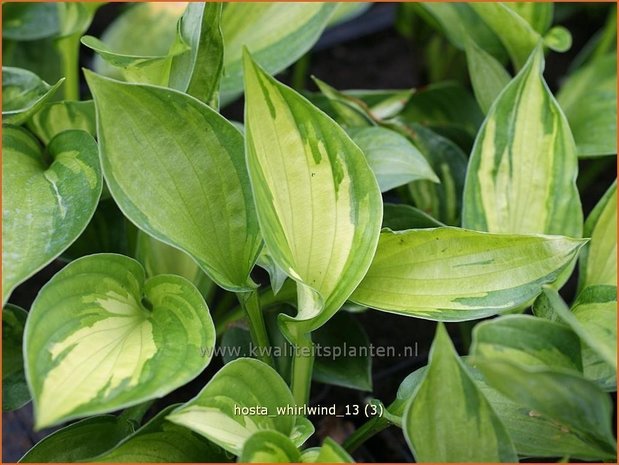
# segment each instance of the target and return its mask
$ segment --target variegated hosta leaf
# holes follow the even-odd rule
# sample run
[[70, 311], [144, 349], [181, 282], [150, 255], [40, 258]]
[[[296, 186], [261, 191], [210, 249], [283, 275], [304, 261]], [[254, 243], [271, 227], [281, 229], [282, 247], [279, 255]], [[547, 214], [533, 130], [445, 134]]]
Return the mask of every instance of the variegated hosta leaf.
[[270, 74], [275, 74], [293, 63], [312, 47], [326, 26], [337, 4], [331, 3], [291, 3], [269, 2], [252, 3], [244, 2], [233, 2], [226, 5], [222, 19], [222, 29], [225, 47], [224, 64], [225, 70], [221, 90], [230, 96], [243, 90], [243, 62], [242, 57], [243, 47], [247, 47], [256, 61]]
[[87, 72], [87, 79], [94, 96], [98, 117], [98, 131], [103, 169], [111, 194], [128, 218], [151, 236], [181, 249], [191, 255], [218, 285], [233, 291], [249, 290], [254, 286], [249, 276], [261, 247], [258, 223], [255, 214], [243, 149], [243, 136], [234, 126], [202, 102], [174, 90], [149, 86], [122, 83]]
[[511, 79], [510, 75], [499, 61], [476, 44], [473, 40], [466, 39], [466, 49], [467, 64], [471, 81], [476, 98], [483, 112], [487, 114], [492, 104], [503, 89], [508, 84]]
[[579, 156], [584, 157], [590, 157], [602, 155], [612, 155], [617, 153], [617, 57], [615, 51], [594, 60], [577, 71], [566, 80], [557, 97], [559, 102], [567, 117], [577, 145]]
[[277, 431], [264, 430], [266, 431], [258, 431], [251, 436], [247, 440], [244, 444], [242, 452], [239, 458], [239, 462], [246, 463], [301, 463], [301, 454], [295, 445], [288, 437]]
[[301, 455], [301, 461], [304, 463], [354, 463], [353, 459], [344, 448], [330, 437], [326, 437], [321, 447], [317, 447], [304, 450]]
[[25, 122], [43, 106], [56, 92], [64, 80], [64, 78], [60, 80], [52, 86], [42, 80], [35, 74], [27, 70], [13, 67], [2, 67], [2, 123], [7, 124], [20, 125]]
[[168, 407], [160, 412], [146, 424], [111, 448], [100, 455], [90, 455], [85, 461], [99, 463], [195, 463], [201, 462], [212, 463], [228, 462], [229, 458], [223, 450], [203, 437], [186, 428], [167, 421], [166, 417], [175, 406]]
[[152, 237], [138, 229], [135, 241], [135, 257], [144, 267], [147, 277], [153, 277], [162, 274], [173, 274], [181, 276], [185, 278], [195, 285], [196, 287], [206, 299], [211, 295], [215, 288], [215, 284], [189, 255], [180, 250], [162, 242]]
[[386, 231], [381, 232], [378, 248], [370, 269], [351, 297], [352, 302], [385, 311], [434, 320], [459, 321], [481, 318], [514, 308], [529, 301], [540, 293], [542, 284], [553, 282], [561, 271], [573, 261], [585, 241], [557, 236], [540, 236], [497, 235], [453, 228], [437, 228], [396, 232]]
[[45, 104], [28, 122], [28, 128], [40, 139], [46, 144], [55, 136], [61, 132], [72, 129], [77, 129], [82, 130], [94, 137], [96, 134], [96, 122], [94, 102], [90, 100], [88, 101], [69, 101], [53, 102]]
[[167, 415], [168, 420], [196, 431], [228, 451], [238, 456], [242, 452], [245, 442], [256, 432], [262, 430], [271, 430], [279, 432], [289, 438], [293, 432], [295, 423], [295, 415], [280, 413], [279, 409], [294, 405], [293, 397], [287, 385], [274, 369], [256, 359], [240, 358], [225, 365], [211, 380], [196, 397]]
[[62, 253], [81, 234], [93, 215], [102, 189], [102, 181], [97, 152], [97, 145], [91, 136], [82, 131], [65, 131], [54, 138], [49, 144], [45, 152], [34, 137], [28, 132], [20, 128], [7, 126], [3, 128], [2, 156], [3, 177], [2, 188], [3, 223], [2, 234], [3, 243], [2, 276], [3, 302], [5, 302], [14, 288]]
[[261, 230], [272, 257], [279, 266], [298, 283], [299, 311], [295, 319], [287, 318], [287, 329], [296, 320], [305, 332], [314, 330], [326, 322], [343, 304], [366, 272], [375, 250], [382, 217], [382, 201], [376, 181], [361, 151], [338, 125], [297, 93], [268, 76], [247, 54], [245, 61], [246, 99], [246, 145], [249, 169]]
[[55, 275], [40, 292], [30, 311], [25, 331], [25, 353], [27, 378], [33, 397], [37, 429], [74, 418], [111, 411], [163, 396], [197, 376], [210, 362], [215, 340], [214, 327], [204, 300], [194, 286], [179, 276], [161, 275], [145, 281], [144, 271], [138, 262], [122, 255], [100, 254], [77, 259]]
[[381, 191], [384, 192], [416, 180], [426, 180], [437, 183], [440, 181], [424, 157], [415, 146], [410, 143], [406, 138], [394, 131], [379, 127], [368, 127], [366, 128], [351, 128], [348, 132], [352, 139], [364, 153], [371, 168], [375, 175]]
[[25, 377], [23, 356], [22, 352], [24, 327], [26, 322], [27, 312], [21, 308], [8, 303], [2, 310], [2, 410], [7, 411], [17, 409], [26, 404], [30, 399], [30, 395]]
[[583, 288], [587, 286], [602, 285], [617, 285], [617, 185], [616, 180], [598, 203], [587, 219], [584, 229], [584, 237], [591, 237], [591, 241], [583, 250], [580, 260], [580, 277], [579, 287]]
[[[542, 77], [543, 61], [542, 49], [538, 46], [523, 69], [499, 96], [478, 134], [469, 164], [464, 194], [463, 219], [464, 227], [477, 230], [501, 233], [530, 234], [556, 234], [580, 238], [582, 231], [582, 212], [578, 193], [575, 183], [578, 167], [576, 150], [568, 123]], [[488, 4], [492, 8], [501, 6]]]
[[430, 353], [429, 365], [424, 377], [406, 408], [402, 422], [405, 436], [417, 462], [516, 462], [517, 458], [514, 446], [504, 426], [483, 394], [474, 383], [458, 356], [443, 325], [439, 324]]

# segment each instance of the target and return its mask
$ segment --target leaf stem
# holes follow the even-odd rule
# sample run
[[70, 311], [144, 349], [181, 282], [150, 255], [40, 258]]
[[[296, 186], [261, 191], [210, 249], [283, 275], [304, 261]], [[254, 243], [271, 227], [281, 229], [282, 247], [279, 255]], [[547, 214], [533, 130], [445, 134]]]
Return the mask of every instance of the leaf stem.
[[79, 46], [80, 34], [74, 34], [69, 36], [63, 37], [57, 40], [56, 44], [62, 60], [62, 68], [65, 79], [64, 88], [64, 100], [78, 101], [80, 99], [79, 90]]
[[292, 71], [291, 83], [293, 88], [294, 89], [300, 92], [304, 90], [306, 86], [306, 81], [309, 68], [310, 64], [310, 53], [307, 53], [301, 57], [295, 64]]
[[311, 384], [314, 360], [313, 343], [311, 337], [311, 333], [296, 332], [298, 333], [290, 335], [293, 337], [295, 346], [294, 355], [292, 363], [291, 390], [296, 403], [299, 406], [305, 405], [309, 403], [309, 399]]
[[392, 423], [384, 417], [380, 416], [375, 416], [356, 430], [344, 441], [343, 446], [349, 453], [353, 452], [365, 442], [388, 427], [392, 425]]
[[259, 359], [270, 366], [275, 367], [271, 356], [270, 347], [271, 347], [262, 311], [256, 289], [248, 292], [237, 293], [238, 299], [249, 320], [249, 326], [252, 342], [256, 346]]

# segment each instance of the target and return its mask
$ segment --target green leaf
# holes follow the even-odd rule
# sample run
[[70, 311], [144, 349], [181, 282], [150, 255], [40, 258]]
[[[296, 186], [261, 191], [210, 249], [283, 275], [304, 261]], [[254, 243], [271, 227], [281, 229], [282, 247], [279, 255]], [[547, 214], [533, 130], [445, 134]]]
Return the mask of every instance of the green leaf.
[[[294, 405], [292, 394], [284, 381], [274, 370], [264, 363], [254, 359], [242, 358], [228, 363], [216, 374], [196, 397], [173, 411], [166, 419], [175, 423], [192, 429], [237, 456], [241, 454], [245, 442], [258, 430], [273, 430], [290, 437], [295, 424], [295, 416], [278, 412], [278, 408], [284, 408]], [[243, 411], [243, 408], [254, 408], [254, 411]]]
[[22, 352], [23, 338], [23, 333], [27, 315], [26, 311], [15, 305], [7, 304], [2, 311], [2, 397], [2, 411], [8, 411], [18, 409], [30, 401], [30, 395], [25, 377], [23, 356]]
[[410, 229], [435, 228], [440, 227], [445, 225], [417, 208], [408, 205], [400, 204], [393, 204], [385, 203], [383, 206], [383, 228], [388, 228], [394, 231], [398, 231]]
[[[326, 437], [322, 445], [318, 450], [316, 456], [309, 460], [302, 460], [305, 462], [307, 461], [313, 463], [354, 463], [353, 459], [344, 448], [330, 437]], [[304, 459], [309, 457], [305, 456]]]
[[134, 431], [132, 423], [121, 417], [116, 417], [112, 415], [101, 415], [81, 420], [63, 428], [49, 435], [39, 442], [20, 459], [20, 463], [45, 463], [62, 462], [67, 463], [81, 461], [100, 454], [112, 448], [122, 440]]
[[539, 366], [546, 367], [561, 368], [579, 373], [583, 371], [579, 340], [575, 333], [565, 326], [548, 320], [527, 315], [508, 315], [503, 317], [483, 322], [477, 325], [473, 331], [473, 343], [471, 347], [471, 353], [483, 358], [516, 362], [529, 367]]
[[411, 139], [426, 158], [434, 172], [439, 176], [440, 184], [424, 181], [417, 181], [409, 184], [409, 189], [417, 207], [428, 214], [446, 224], [453, 225], [459, 225], [462, 205], [462, 197], [467, 169], [467, 158], [463, 151], [454, 143], [448, 139], [418, 124], [412, 124], [409, 129], [412, 130]]
[[616, 180], [607, 191], [586, 220], [584, 228], [584, 237], [591, 237], [591, 241], [584, 249], [580, 259], [580, 267], [579, 288], [598, 285], [617, 285], [617, 185]]
[[[578, 167], [576, 151], [568, 123], [542, 77], [543, 61], [542, 49], [538, 47], [522, 70], [503, 91], [491, 109], [477, 137], [470, 160], [464, 192], [463, 223], [465, 228], [500, 233], [533, 234], [553, 234], [580, 237], [582, 232], [582, 213], [579, 196], [575, 183]], [[501, 6], [488, 4], [491, 8]]]
[[499, 38], [507, 51], [515, 68], [519, 70], [524, 66], [531, 53], [536, 47], [541, 39], [541, 35], [528, 23], [526, 19], [507, 5], [502, 3], [471, 3], [471, 7], [495, 33]]
[[372, 2], [340, 2], [329, 19], [328, 26], [332, 27], [351, 20], [363, 14], [372, 6]]
[[372, 126], [376, 123], [376, 118], [371, 111], [365, 102], [357, 97], [336, 89], [313, 76], [314, 81], [327, 101], [321, 108], [324, 111], [342, 126], [350, 128], [360, 128]]
[[275, 262], [298, 284], [299, 312], [296, 318], [284, 317], [284, 326], [289, 331], [294, 324], [305, 333], [321, 326], [340, 308], [365, 274], [375, 250], [382, 217], [382, 201], [377, 183], [361, 151], [335, 122], [294, 91], [274, 80], [255, 64], [247, 53], [245, 68], [246, 90], [246, 140], [247, 160], [258, 216], [265, 242]]
[[232, 291], [242, 291], [255, 287], [249, 276], [261, 247], [258, 223], [255, 214], [243, 149], [243, 136], [234, 126], [205, 104], [177, 91], [144, 85], [133, 85], [111, 80], [88, 72], [87, 79], [94, 96], [98, 118], [98, 132], [101, 149], [102, 166], [110, 192], [125, 215], [142, 230], [157, 239], [187, 252], [218, 285]]
[[403, 424], [405, 436], [417, 462], [517, 462], [517, 457], [513, 444], [505, 428], [487, 400], [471, 378], [456, 352], [443, 325], [439, 324], [430, 353], [429, 365], [424, 377], [405, 409]]
[[31, 118], [56, 92], [65, 79], [60, 79], [57, 83], [51, 86], [41, 79], [35, 74], [24, 69], [9, 67], [2, 67], [2, 120], [3, 124], [21, 125]]
[[466, 40], [466, 50], [467, 64], [471, 81], [476, 99], [479, 104], [482, 111], [487, 114], [492, 104], [511, 79], [510, 75], [505, 69], [502, 64], [476, 44], [473, 40]]
[[3, 302], [7, 300], [13, 289], [57, 257], [81, 234], [93, 215], [102, 189], [102, 182], [96, 144], [92, 137], [82, 131], [65, 131], [54, 138], [48, 146], [45, 153], [31, 133], [19, 128], [7, 126], [3, 128], [2, 156], [3, 180], [2, 186], [3, 208], [3, 272], [2, 276]]
[[220, 26], [223, 5], [221, 3], [207, 2], [205, 3], [189, 3], [185, 12], [179, 21], [179, 34], [183, 41], [189, 46], [190, 50], [174, 57], [171, 66], [170, 79], [169, 83], [171, 87], [195, 97], [214, 108], [218, 108], [220, 79], [222, 74], [224, 56], [223, 39]]
[[578, 438], [592, 449], [599, 451], [599, 456], [606, 458], [614, 457], [616, 453], [616, 444], [611, 426], [612, 416], [612, 404], [607, 394], [590, 381], [575, 373], [550, 368], [532, 367], [504, 360], [484, 359], [475, 359], [475, 365], [483, 374], [486, 382], [505, 396], [518, 404], [526, 407], [532, 416], [541, 415], [559, 424], [565, 433], [573, 432]]
[[149, 56], [134, 55], [124, 54], [112, 49], [102, 41], [92, 36], [85, 36], [81, 38], [81, 43], [95, 52], [111, 65], [120, 69], [122, 76], [126, 81], [135, 83], [152, 84], [164, 86], [169, 82], [172, 62], [174, 57], [187, 52], [187, 46], [182, 43], [174, 43], [166, 54]]
[[266, 247], [264, 247], [257, 261], [257, 265], [259, 266], [268, 272], [270, 279], [271, 287], [275, 296], [280, 291], [285, 281], [288, 277], [286, 273], [280, 268], [269, 253]]
[[224, 75], [221, 86], [221, 91], [229, 96], [239, 93], [243, 88], [243, 47], [247, 47], [256, 61], [270, 74], [276, 74], [293, 63], [312, 47], [326, 26], [337, 5], [333, 3], [281, 3], [277, 2], [255, 3], [234, 2], [226, 5], [222, 19], [222, 29], [225, 47], [224, 64]]
[[246, 463], [299, 463], [302, 459], [299, 451], [294, 444], [288, 437], [277, 431], [267, 431], [258, 431], [251, 436], [245, 441], [242, 452], [239, 458], [239, 462]]
[[617, 153], [617, 58], [614, 51], [591, 62], [570, 75], [561, 88], [558, 94], [558, 101], [568, 120], [576, 142], [579, 156], [588, 157], [603, 155], [612, 155]]
[[58, 33], [59, 27], [59, 19], [57, 13], [57, 5], [52, 3], [29, 3], [7, 2], [2, 4], [2, 35], [3, 39], [22, 41], [31, 41], [48, 37], [54, 36]]
[[545, 35], [543, 41], [544, 45], [553, 50], [559, 52], [564, 52], [568, 51], [571, 47], [572, 43], [572, 38], [571, 34], [567, 28], [560, 26], [555, 26]]
[[584, 343], [597, 353], [600, 357], [616, 371], [617, 365], [617, 286], [593, 286], [584, 289], [579, 295], [571, 311], [565, 304], [556, 291], [548, 288], [544, 288], [544, 293], [561, 320], [568, 324]]
[[[122, 255], [100, 254], [77, 259], [55, 275], [38, 294], [28, 318], [25, 333], [26, 374], [34, 402], [36, 427], [40, 428], [74, 418], [111, 411], [163, 396], [197, 376], [210, 362], [215, 339], [214, 327], [205, 302], [194, 286], [183, 278], [171, 275], [161, 275], [145, 281], [144, 271], [138, 262]], [[96, 371], [100, 376], [91, 376]]]
[[[187, 7], [185, 3], [147, 3], [133, 5], [125, 12], [117, 17], [113, 23], [109, 26], [101, 37], [102, 41], [108, 49], [120, 54], [138, 57], [150, 56], [154, 57], [166, 55], [177, 35], [177, 22]], [[121, 78], [123, 74], [119, 69], [108, 63], [98, 54], [94, 60], [94, 70], [99, 73], [110, 77]]]
[[377, 179], [381, 192], [384, 192], [416, 180], [427, 180], [438, 183], [438, 178], [422, 154], [406, 138], [394, 131], [379, 127], [368, 127], [366, 128], [351, 128], [348, 132], [352, 139], [364, 153], [369, 164]]
[[319, 352], [322, 356], [316, 356], [313, 373], [313, 379], [320, 382], [365, 391], [372, 391], [372, 379], [371, 372], [372, 360], [369, 349], [370, 341], [362, 325], [349, 312], [338, 312], [323, 326], [313, 333], [313, 341], [316, 348], [320, 347]]
[[162, 274], [171, 274], [182, 276], [196, 286], [197, 288], [205, 298], [211, 295], [214, 289], [214, 284], [191, 257], [182, 251], [166, 244], [150, 236], [142, 231], [137, 231], [135, 258], [144, 266], [147, 277], [153, 277]]
[[154, 418], [134, 433], [120, 442], [114, 447], [100, 455], [93, 455], [89, 457], [88, 462], [133, 463], [159, 463], [182, 462], [188, 463], [211, 462], [228, 462], [229, 459], [223, 450], [206, 439], [188, 429], [165, 420], [167, 416], [176, 406], [170, 406], [157, 414]]
[[385, 311], [434, 320], [449, 321], [462, 321], [486, 317], [525, 304], [538, 295], [543, 284], [550, 283], [574, 260], [585, 241], [557, 236], [537, 236], [497, 235], [453, 228], [438, 228], [394, 232], [387, 230], [381, 233], [378, 248], [370, 269], [351, 297], [352, 302]]
[[554, 4], [549, 2], [508, 2], [503, 4], [505, 5], [522, 17], [530, 24], [532, 28], [540, 34], [544, 34], [551, 25], [554, 11]]
[[58, 134], [66, 130], [75, 129], [83, 130], [92, 136], [96, 136], [96, 132], [95, 109], [93, 101], [72, 101], [52, 102], [44, 104], [33, 116], [28, 123], [28, 127], [43, 143], [47, 144]]
[[[604, 448], [600, 449], [595, 443], [587, 442], [586, 438], [581, 438], [579, 434], [553, 419], [509, 399], [485, 382], [481, 373], [471, 365], [466, 358], [463, 358], [464, 366], [478, 388], [491, 405], [508, 432], [519, 455], [526, 457], [557, 457], [566, 455], [575, 458], [586, 460], [598, 460], [602, 458], [612, 458]], [[419, 369], [410, 374], [401, 384], [397, 394], [397, 400], [388, 407], [390, 414], [399, 416], [403, 414], [407, 399], [411, 397], [423, 379], [428, 366]]]

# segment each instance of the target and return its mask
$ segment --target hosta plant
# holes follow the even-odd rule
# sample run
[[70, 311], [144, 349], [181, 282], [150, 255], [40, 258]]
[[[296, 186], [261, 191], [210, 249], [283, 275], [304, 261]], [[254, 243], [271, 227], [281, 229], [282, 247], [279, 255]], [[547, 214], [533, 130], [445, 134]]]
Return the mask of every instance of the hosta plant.
[[[616, 153], [616, 24], [612, 18], [587, 43], [574, 41], [566, 25], [578, 14], [615, 14], [612, 8], [577, 5], [566, 9], [550, 3], [409, 3], [396, 6], [398, 32], [415, 46], [424, 81], [417, 89], [341, 89], [325, 74], [307, 79], [313, 46], [335, 28], [374, 14], [371, 4], [303, 3], [144, 3], [116, 7], [79, 3], [3, 3], [2, 199], [3, 412], [33, 404], [33, 429], [56, 428], [22, 456], [22, 462], [344, 462], [390, 458], [367, 456], [361, 447], [388, 427], [406, 451], [400, 459], [422, 462], [615, 461], [616, 441], [612, 426], [617, 363], [617, 204], [613, 157]], [[367, 333], [374, 321], [391, 328], [408, 319], [435, 321], [424, 357], [405, 355], [410, 374], [390, 371], [402, 383], [389, 399], [371, 365], [381, 357]], [[573, 63], [566, 74], [547, 80], [546, 58], [567, 52]], [[89, 34], [104, 8], [117, 16], [100, 36]], [[330, 401], [320, 385], [338, 386], [353, 402]], [[325, 428], [327, 417], [348, 424], [348, 429]], [[8, 442], [18, 438], [8, 422]]]

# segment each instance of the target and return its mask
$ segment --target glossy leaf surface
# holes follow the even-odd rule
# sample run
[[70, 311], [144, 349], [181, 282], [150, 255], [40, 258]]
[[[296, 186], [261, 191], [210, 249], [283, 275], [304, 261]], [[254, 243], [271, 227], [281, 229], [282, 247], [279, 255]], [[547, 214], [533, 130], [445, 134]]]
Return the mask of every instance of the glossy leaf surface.
[[2, 311], [2, 411], [8, 411], [18, 409], [30, 401], [30, 395], [25, 377], [23, 356], [22, 352], [23, 338], [23, 333], [27, 315], [26, 311], [14, 305], [7, 304]]

